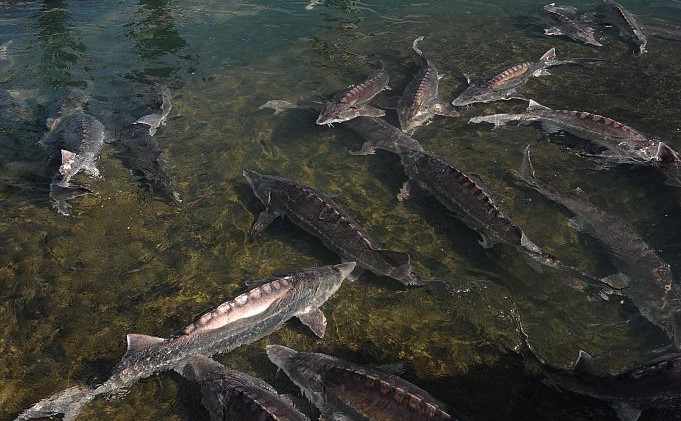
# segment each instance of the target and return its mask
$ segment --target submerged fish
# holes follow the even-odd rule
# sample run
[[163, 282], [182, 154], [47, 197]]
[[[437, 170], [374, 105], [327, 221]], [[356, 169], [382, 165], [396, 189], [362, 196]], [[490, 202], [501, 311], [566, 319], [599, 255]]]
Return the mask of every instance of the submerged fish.
[[471, 78], [467, 76], [469, 87], [451, 102], [455, 106], [463, 106], [475, 103], [525, 98], [515, 93], [517, 89], [526, 83], [530, 78], [550, 74], [547, 69], [553, 66], [574, 63], [576, 60], [558, 60], [556, 55], [555, 48], [551, 48], [535, 62], [526, 62], [510, 66], [496, 72], [485, 78]]
[[283, 371], [300, 388], [303, 393], [322, 413], [322, 419], [331, 420], [431, 421], [463, 420], [456, 414], [424, 390], [401, 378], [392, 370], [363, 366], [324, 354], [299, 352], [281, 345], [267, 345], [268, 358]]
[[603, 6], [610, 23], [616, 26], [619, 30], [620, 36], [631, 39], [638, 51], [638, 54], [642, 54], [646, 52], [647, 40], [644, 30], [638, 22], [635, 16], [625, 9], [619, 4], [611, 0], [604, 0]]
[[280, 328], [290, 318], [297, 317], [317, 335], [323, 338], [327, 321], [319, 308], [338, 288], [355, 267], [355, 262], [305, 269], [287, 276], [273, 278], [206, 313], [193, 323], [167, 339], [132, 333], [127, 336], [128, 350], [105, 382], [95, 387], [74, 387], [42, 400], [20, 414], [16, 420], [25, 420], [64, 413], [64, 420], [73, 420], [85, 404], [99, 395], [111, 393], [130, 386], [140, 380], [156, 373], [184, 366], [190, 357], [197, 355], [208, 357], [214, 354], [228, 352], [242, 345], [251, 343], [266, 336]]
[[558, 367], [547, 363], [536, 354], [518, 320], [516, 320], [520, 341], [519, 352], [527, 364], [537, 367], [547, 379], [550, 384], [556, 385], [565, 390], [611, 403], [621, 421], [637, 421], [644, 409], [655, 408], [673, 409], [675, 414], [681, 394], [679, 386], [681, 379], [681, 356], [677, 355], [666, 356], [620, 373], [611, 373], [602, 368], [587, 352], [580, 350], [577, 359], [571, 368]]
[[551, 36], [565, 36], [585, 44], [601, 47], [603, 45], [594, 38], [594, 29], [577, 23], [568, 17], [567, 14], [574, 13], [575, 8], [556, 6], [554, 2], [548, 5], [545, 5], [542, 11], [542, 15], [553, 25], [545, 30], [545, 34]]
[[346, 213], [328, 196], [311, 188], [281, 177], [260, 174], [251, 170], [244, 170], [244, 175], [258, 198], [267, 208], [259, 215], [253, 226], [252, 232], [257, 233], [262, 231], [279, 216], [285, 216], [299, 227], [320, 239], [323, 244], [336, 253], [345, 261], [356, 261], [358, 267], [366, 269], [379, 276], [387, 276], [397, 280], [406, 285], [420, 285], [422, 281], [411, 264], [409, 254], [384, 249], [364, 231], [354, 219]]
[[196, 355], [189, 358], [186, 365], [178, 369], [181, 375], [188, 379], [199, 383], [202, 391], [202, 402], [210, 414], [212, 421], [221, 421], [225, 420], [242, 421], [264, 420], [279, 421], [309, 421], [308, 417], [299, 412], [285, 396], [280, 396], [272, 386], [262, 380], [228, 368], [207, 357]]
[[569, 194], [561, 193], [536, 179], [530, 161], [529, 145], [525, 150], [522, 169], [518, 177], [528, 185], [546, 198], [566, 208], [576, 216], [570, 225], [587, 233], [600, 241], [608, 251], [613, 263], [620, 273], [602, 279], [607, 284], [615, 284], [626, 287], [620, 290], [621, 294], [629, 297], [639, 310], [640, 314], [653, 323], [657, 325], [673, 340], [675, 348], [681, 349], [681, 287], [675, 283], [669, 265], [662, 260], [654, 249], [623, 219], [605, 212], [594, 205], [578, 191]]
[[423, 53], [418, 47], [418, 43], [424, 39], [422, 35], [413, 41], [412, 47], [415, 53], [415, 61], [419, 66], [419, 70], [414, 74], [413, 78], [407, 86], [397, 105], [397, 111], [401, 128], [403, 132], [410, 133], [420, 126], [428, 122], [434, 115], [453, 116], [460, 115], [455, 111], [447, 103], [439, 102], [438, 95], [439, 78], [437, 69], [429, 62]]
[[164, 85], [158, 85], [159, 93], [161, 97], [161, 108], [160, 112], [146, 115], [138, 119], [134, 124], [145, 124], [149, 126], [149, 135], [151, 136], [155, 135], [156, 131], [161, 125], [165, 125], [167, 117], [172, 109], [170, 89]]
[[645, 28], [645, 33], [650, 36], [655, 36], [659, 38], [676, 41], [681, 41], [681, 26], [671, 24], [661, 23], [646, 23]]
[[26, 103], [15, 98], [11, 92], [0, 87], [0, 127], [7, 127], [22, 121], [26, 121], [31, 119], [33, 115], [31, 110]]
[[471, 118], [468, 122], [475, 123], [487, 122], [499, 126], [514, 122], [525, 124], [540, 122], [545, 131], [549, 133], [565, 131], [577, 136], [591, 141], [607, 149], [608, 153], [603, 155], [617, 160], [621, 162], [642, 163], [655, 161], [658, 154], [659, 144], [631, 127], [609, 118], [583, 111], [555, 110], [544, 106], [530, 99], [528, 109], [523, 114], [496, 114]]
[[368, 105], [368, 102], [384, 89], [388, 89], [389, 76], [380, 60], [377, 64], [370, 66], [372, 73], [368, 79], [359, 84], [337, 94], [329, 101], [324, 104], [316, 121], [317, 125], [329, 125], [346, 121], [362, 116], [375, 117], [380, 117], [385, 115], [384, 111]]

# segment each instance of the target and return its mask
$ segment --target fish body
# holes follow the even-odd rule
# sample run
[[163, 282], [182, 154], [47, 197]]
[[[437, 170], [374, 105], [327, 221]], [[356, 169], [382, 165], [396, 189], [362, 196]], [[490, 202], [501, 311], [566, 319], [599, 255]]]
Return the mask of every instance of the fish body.
[[365, 141], [360, 151], [352, 152], [352, 154], [361, 155], [374, 154], [377, 149], [382, 149], [397, 154], [397, 145], [405, 148], [419, 150], [423, 149], [419, 142], [382, 118], [361, 117], [344, 123], [344, 124], [364, 139]]
[[614, 264], [620, 273], [604, 279], [607, 284], [611, 278], [627, 285], [620, 292], [631, 299], [644, 317], [661, 328], [674, 342], [676, 348], [681, 350], [681, 289], [674, 281], [669, 265], [660, 258], [657, 253], [626, 221], [595, 206], [578, 190], [572, 193], [561, 193], [535, 178], [531, 166], [528, 146], [525, 151], [522, 179], [531, 187], [546, 198], [566, 208], [576, 216], [575, 227], [598, 239], [608, 251]]
[[149, 126], [149, 136], [154, 136], [159, 126], [166, 124], [166, 120], [172, 108], [171, 99], [172, 97], [170, 89], [164, 85], [159, 85], [158, 88], [161, 99], [161, 108], [160, 112], [149, 114], [137, 119], [134, 124], [144, 124]]
[[515, 94], [516, 90], [527, 82], [532, 77], [550, 74], [547, 69], [553, 66], [571, 63], [574, 61], [566, 60], [558, 60], [556, 56], [555, 48], [551, 48], [535, 62], [525, 62], [507, 67], [499, 71], [497, 71], [485, 78], [469, 78], [469, 87], [451, 102], [455, 106], [463, 106], [475, 103], [505, 100], [522, 97]]
[[650, 36], [655, 36], [659, 38], [676, 41], [681, 41], [681, 26], [671, 24], [661, 23], [646, 23], [645, 29], [645, 33]]
[[202, 402], [210, 414], [212, 421], [221, 421], [225, 420], [244, 421], [260, 420], [265, 421], [309, 421], [308, 417], [299, 412], [290, 402], [278, 394], [269, 384], [264, 381], [248, 375], [228, 368], [207, 357], [197, 355], [189, 358], [186, 365], [178, 370], [184, 377], [200, 384], [202, 393]]
[[555, 3], [547, 5], [543, 7], [542, 14], [544, 17], [552, 26], [544, 30], [546, 35], [555, 36], [565, 36], [582, 43], [599, 47], [603, 45], [595, 39], [593, 28], [584, 26], [577, 23], [568, 17], [564, 8], [555, 6]]
[[351, 216], [346, 213], [328, 196], [312, 188], [281, 177], [260, 174], [250, 170], [244, 170], [244, 175], [253, 189], [254, 193], [267, 208], [258, 218], [253, 227], [254, 232], [263, 231], [277, 216], [285, 216], [292, 222], [304, 230], [320, 239], [325, 246], [339, 255], [344, 261], [356, 261], [358, 266], [380, 276], [387, 276], [400, 281], [406, 285], [416, 285], [422, 283], [410, 262], [409, 254], [382, 249], [376, 241], [369, 236]]
[[389, 76], [383, 65], [380, 61], [372, 67], [373, 71], [371, 76], [363, 82], [337, 94], [329, 101], [324, 104], [317, 120], [315, 124], [322, 125], [328, 125], [347, 121], [361, 116], [380, 117], [386, 115], [383, 111], [367, 104], [383, 90], [388, 88]]
[[301, 389], [303, 393], [322, 413], [323, 419], [394, 421], [442, 421], [463, 419], [454, 415], [441, 403], [424, 390], [392, 373], [342, 360], [325, 354], [299, 352], [280, 345], [267, 345], [268, 358], [276, 365]]
[[403, 132], [410, 133], [420, 126], [426, 123], [436, 114], [447, 116], [458, 116], [458, 113], [450, 109], [448, 104], [441, 103], [438, 98], [439, 77], [437, 69], [432, 65], [423, 53], [418, 47], [418, 43], [424, 39], [423, 35], [414, 40], [412, 47], [415, 53], [415, 61], [419, 65], [419, 69], [407, 86], [397, 105], [397, 112], [401, 128]]
[[646, 51], [647, 41], [647, 37], [644, 30], [634, 15], [620, 5], [616, 2], [611, 0], [604, 0], [604, 8], [609, 21], [619, 29], [620, 36], [631, 39], [634, 43], [637, 50], [637, 54], [644, 54]]
[[57, 414], [65, 414], [65, 419], [75, 419], [84, 404], [98, 395], [111, 393], [130, 386], [140, 380], [156, 373], [184, 366], [193, 354], [208, 357], [214, 354], [228, 352], [242, 345], [251, 343], [266, 336], [280, 328], [290, 318], [297, 317], [320, 337], [324, 337], [326, 320], [319, 307], [339, 288], [343, 280], [351, 273], [355, 266], [354, 261], [342, 264], [305, 269], [287, 276], [276, 277], [206, 313], [194, 322], [167, 339], [137, 334], [127, 335], [128, 348], [126, 353], [105, 382], [93, 388], [72, 388], [41, 401], [20, 414], [17, 420], [25, 420]]
[[654, 161], [659, 147], [658, 142], [651, 140], [645, 135], [631, 127], [609, 118], [584, 111], [556, 110], [548, 108], [530, 99], [530, 103], [525, 113], [519, 114], [499, 114], [470, 118], [471, 123], [487, 122], [499, 126], [514, 122], [525, 124], [539, 121], [547, 132], [565, 131], [577, 136], [591, 141], [607, 149], [610, 157], [623, 162], [642, 163]]

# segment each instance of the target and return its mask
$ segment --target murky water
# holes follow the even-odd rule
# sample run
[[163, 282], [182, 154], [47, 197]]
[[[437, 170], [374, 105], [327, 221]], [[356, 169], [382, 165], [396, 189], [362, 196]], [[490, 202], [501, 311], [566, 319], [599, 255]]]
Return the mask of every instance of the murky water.
[[[559, 38], [546, 38], [532, 16], [544, 3], [536, 1], [328, 1], [308, 12], [305, 1], [80, 1], [0, 1], [0, 44], [12, 40], [0, 62], [0, 86], [23, 98], [34, 114], [0, 129], [0, 419], [11, 419], [36, 401], [69, 386], [102, 381], [125, 352], [125, 334], [135, 332], [165, 337], [244, 288], [242, 282], [313, 265], [335, 263], [339, 259], [314, 239], [286, 221], [277, 222], [260, 239], [249, 239], [248, 231], [261, 206], [240, 174], [245, 167], [288, 177], [330, 193], [386, 248], [409, 252], [424, 277], [447, 280], [446, 284], [406, 290], [390, 279], [366, 275], [357, 282], [347, 282], [323, 308], [330, 322], [325, 340], [319, 340], [294, 321], [267, 339], [216, 358], [231, 366], [260, 376], [287, 392], [295, 389], [264, 356], [265, 343], [279, 343], [303, 350], [325, 352], [362, 363], [406, 362], [406, 377], [475, 420], [610, 420], [615, 413], [604, 403], [555, 390], [541, 383], [541, 376], [527, 371], [513, 349], [518, 339], [509, 314], [514, 298], [534, 347], [547, 362], [568, 367], [582, 348], [591, 352], [608, 370], [621, 370], [649, 360], [670, 344], [666, 336], [625, 301], [591, 301], [555, 271], [534, 271], [514, 248], [501, 246], [487, 252], [478, 245], [478, 235], [453, 218], [431, 197], [400, 203], [395, 197], [405, 177], [397, 157], [383, 152], [365, 158], [350, 155], [363, 141], [341, 125], [319, 128], [309, 112], [297, 109], [278, 115], [257, 108], [271, 98], [301, 102], [325, 98], [366, 76], [365, 64], [345, 50], [384, 60], [398, 95], [412, 76], [411, 41], [425, 34], [421, 47], [443, 75], [439, 95], [449, 101], [467, 85], [463, 74], [484, 75], [501, 66], [537, 58], [554, 45], [560, 57], [600, 57], [609, 61], [551, 69], [555, 75], [533, 79], [521, 92], [554, 108], [588, 110], [618, 119], [681, 150], [681, 44], [652, 38], [645, 56], [629, 57], [626, 44], [609, 35], [601, 51]], [[471, 105], [456, 119], [437, 118], [414, 134], [425, 147], [484, 180], [512, 217], [536, 243], [568, 263], [601, 277], [615, 271], [599, 241], [567, 227], [571, 214], [514, 182], [509, 172], [518, 166], [524, 145], [532, 143], [538, 176], [564, 191], [580, 186], [597, 205], [628, 220], [677, 272], [681, 273], [679, 190], [665, 186], [663, 177], [651, 170], [622, 167], [604, 169], [552, 143], [534, 127], [491, 128], [467, 123], [468, 117], [505, 110], [523, 110], [524, 102]], [[173, 111], [155, 136], [182, 203], [160, 200], [134, 176], [125, 155], [106, 145], [100, 160], [101, 179], [78, 178], [99, 195], [73, 199], [74, 215], [64, 218], [49, 207], [48, 184], [56, 167], [38, 145], [49, 106], [61, 86], [80, 86], [90, 94], [88, 110], [113, 131], [136, 109], [155, 106], [148, 87], [152, 81], [167, 84], [173, 92]], [[141, 381], [120, 397], [94, 400], [78, 419], [208, 419], [196, 388], [171, 372]], [[677, 1], [649, 2], [631, 0], [623, 3], [642, 18], [681, 22], [681, 7]], [[671, 419], [672, 415], [644, 414], [643, 420]]]

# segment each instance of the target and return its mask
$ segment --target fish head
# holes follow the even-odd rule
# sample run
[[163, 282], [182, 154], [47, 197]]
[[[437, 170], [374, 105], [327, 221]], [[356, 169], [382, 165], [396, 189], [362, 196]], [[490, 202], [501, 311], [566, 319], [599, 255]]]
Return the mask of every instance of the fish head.
[[408, 286], [417, 286], [424, 285], [424, 282], [421, 278], [416, 270], [411, 264], [407, 263], [400, 266], [391, 272], [390, 276], [395, 279], [399, 280], [404, 284]]
[[255, 194], [262, 203], [266, 206], [270, 205], [272, 193], [277, 178], [267, 175], [261, 174], [251, 170], [245, 169], [242, 173], [252, 188]]
[[311, 295], [309, 305], [313, 308], [319, 307], [327, 301], [339, 288], [344, 280], [354, 269], [356, 265], [354, 261], [340, 264], [311, 268], [300, 272], [296, 279], [296, 286], [299, 291], [303, 291]]
[[334, 123], [339, 123], [353, 119], [360, 116], [360, 109], [354, 106], [351, 106], [345, 103], [341, 103], [334, 101], [329, 101], [324, 104], [316, 123], [318, 125], [330, 125]]
[[291, 381], [298, 386], [307, 398], [314, 403], [320, 403], [324, 402], [324, 359], [329, 357], [322, 354], [302, 353], [281, 345], [266, 345], [266, 352], [269, 359], [273, 363], [288, 376]]
[[494, 91], [485, 86], [483, 86], [473, 83], [468, 88], [452, 101], [452, 105], [457, 106], [464, 106], [481, 102], [489, 102], [501, 99], [504, 96], [500, 92]]

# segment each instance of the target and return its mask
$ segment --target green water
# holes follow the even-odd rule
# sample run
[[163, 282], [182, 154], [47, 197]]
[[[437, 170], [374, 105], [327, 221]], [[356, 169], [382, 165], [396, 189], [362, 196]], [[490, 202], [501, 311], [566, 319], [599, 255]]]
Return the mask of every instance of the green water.
[[[555, 390], [541, 383], [541, 375], [526, 370], [513, 349], [518, 339], [509, 315], [514, 297], [535, 350], [550, 363], [568, 367], [582, 348], [615, 372], [654, 358], [670, 340], [625, 301], [591, 301], [555, 271], [535, 272], [514, 248], [501, 246], [488, 253], [478, 245], [479, 236], [456, 220], [436, 200], [426, 197], [400, 204], [395, 197], [405, 177], [398, 159], [387, 152], [361, 158], [347, 153], [360, 147], [363, 140], [342, 126], [316, 127], [313, 115], [299, 109], [276, 115], [257, 108], [271, 98], [300, 102], [328, 97], [367, 76], [363, 63], [344, 49], [384, 60], [396, 95], [404, 89], [414, 70], [410, 48], [414, 37], [426, 35], [421, 47], [443, 75], [439, 96], [450, 101], [467, 85], [463, 74], [484, 75], [502, 66], [537, 58], [554, 45], [560, 57], [599, 57], [610, 61], [551, 69], [555, 75], [534, 79], [520, 91], [553, 108], [587, 110], [615, 118], [681, 150], [681, 44], [651, 38], [647, 55], [631, 58], [626, 44], [609, 35], [601, 51], [560, 38], [545, 38], [531, 16], [545, 3], [536, 1], [331, 1], [305, 11], [306, 1], [159, 1], [0, 1], [0, 44], [10, 40], [7, 59], [0, 61], [0, 86], [22, 96], [35, 114], [30, 121], [0, 130], [0, 419], [11, 419], [37, 401], [67, 387], [104, 380], [124, 352], [127, 332], [166, 336], [242, 290], [243, 281], [339, 261], [315, 239], [285, 221], [275, 223], [260, 239], [249, 239], [248, 231], [261, 206], [241, 175], [244, 167], [291, 178], [329, 193], [386, 248], [409, 252], [424, 277], [448, 281], [444, 285], [406, 290], [390, 279], [366, 275], [357, 282], [346, 282], [323, 308], [329, 320], [326, 339], [318, 340], [296, 321], [262, 341], [218, 357], [219, 361], [270, 381], [282, 392], [296, 391], [265, 357], [264, 344], [277, 342], [300, 350], [325, 352], [360, 363], [406, 362], [408, 379], [475, 420], [611, 420], [615, 413], [604, 403]], [[627, 219], [677, 272], [681, 273], [679, 194], [653, 171], [620, 167], [606, 170], [549, 142], [535, 127], [498, 128], [466, 124], [470, 116], [524, 108], [522, 102], [471, 105], [456, 119], [436, 118], [413, 136], [461, 169], [479, 174], [507, 211], [536, 244], [578, 268], [602, 277], [615, 271], [599, 241], [568, 228], [569, 213], [516, 184], [511, 176], [526, 143], [532, 143], [538, 176], [565, 191], [580, 186], [599, 207]], [[46, 198], [51, 172], [38, 141], [50, 103], [61, 85], [81, 86], [91, 95], [88, 110], [108, 127], [116, 126], [116, 116], [144, 101], [137, 89], [151, 79], [170, 86], [174, 109], [156, 137], [182, 203], [156, 200], [108, 145], [100, 156], [101, 179], [77, 179], [100, 195], [75, 199], [73, 217], [58, 216]], [[119, 397], [92, 401], [78, 419], [208, 420], [197, 388], [169, 372], [141, 381]], [[679, 1], [649, 2], [622, 2], [640, 17], [681, 22]], [[641, 420], [672, 419], [645, 413]]]

